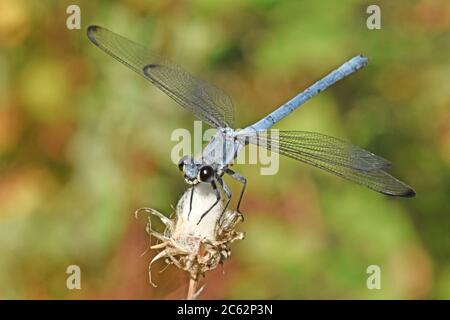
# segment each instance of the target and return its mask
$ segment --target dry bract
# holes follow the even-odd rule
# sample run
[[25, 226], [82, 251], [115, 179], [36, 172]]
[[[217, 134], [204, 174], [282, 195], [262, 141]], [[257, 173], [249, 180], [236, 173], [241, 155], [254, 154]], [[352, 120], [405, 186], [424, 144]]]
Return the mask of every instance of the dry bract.
[[[186, 191], [177, 204], [175, 218], [171, 220], [156, 210], [149, 208], [138, 209], [135, 214], [145, 210], [148, 214], [147, 232], [159, 240], [151, 249], [161, 250], [151, 261], [149, 267], [150, 282], [155, 286], [151, 280], [151, 265], [155, 262], [164, 258], [167, 264], [173, 264], [179, 268], [188, 272], [192, 280], [198, 280], [200, 275], [204, 275], [207, 271], [215, 269], [218, 265], [223, 263], [231, 254], [231, 245], [234, 241], [243, 239], [244, 234], [235, 230], [236, 225], [243, 220], [243, 216], [238, 212], [231, 210], [224, 211], [224, 202], [220, 201], [200, 222], [201, 215], [215, 202], [215, 196], [210, 186], [206, 184], [200, 184], [195, 186], [192, 196], [192, 207], [190, 211], [192, 187]], [[159, 218], [166, 228], [163, 234], [152, 229], [151, 220], [152, 215]]]

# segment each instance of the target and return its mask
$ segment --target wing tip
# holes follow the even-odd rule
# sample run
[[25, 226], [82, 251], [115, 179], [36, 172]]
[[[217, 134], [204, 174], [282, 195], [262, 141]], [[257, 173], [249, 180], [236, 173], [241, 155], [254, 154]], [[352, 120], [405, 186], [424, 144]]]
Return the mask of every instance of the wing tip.
[[91, 42], [98, 46], [98, 44], [97, 40], [94, 35], [101, 27], [96, 25], [89, 25], [87, 29], [87, 36]]
[[402, 192], [395, 193], [391, 192], [380, 192], [382, 193], [389, 196], [407, 198], [412, 198], [416, 196], [416, 191], [409, 187]]
[[415, 190], [414, 190], [411, 188], [409, 188], [402, 197], [411, 198], [416, 196], [416, 194]]

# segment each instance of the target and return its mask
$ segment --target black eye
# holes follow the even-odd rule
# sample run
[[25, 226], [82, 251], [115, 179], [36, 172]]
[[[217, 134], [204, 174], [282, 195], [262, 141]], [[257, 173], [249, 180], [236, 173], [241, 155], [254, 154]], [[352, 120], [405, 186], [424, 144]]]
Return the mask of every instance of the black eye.
[[209, 182], [212, 180], [214, 173], [213, 167], [206, 165], [202, 167], [201, 167], [198, 175], [198, 179], [202, 182]]
[[178, 168], [179, 166], [180, 171], [183, 171], [183, 169], [186, 164], [191, 162], [191, 157], [187, 155], [185, 156], [184, 156], [180, 159], [178, 163]]
[[183, 171], [184, 163], [184, 159], [183, 158], [181, 159], [180, 160], [178, 164], [179, 170], [182, 171]]

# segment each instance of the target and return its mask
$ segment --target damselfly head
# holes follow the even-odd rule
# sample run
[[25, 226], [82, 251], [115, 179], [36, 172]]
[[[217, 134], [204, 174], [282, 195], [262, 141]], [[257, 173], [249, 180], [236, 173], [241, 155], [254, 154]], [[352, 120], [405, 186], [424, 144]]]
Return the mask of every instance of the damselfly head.
[[178, 166], [180, 170], [184, 173], [184, 178], [186, 183], [190, 185], [194, 185], [198, 183], [199, 183], [198, 177], [199, 171], [198, 164], [194, 163], [193, 157], [191, 156], [184, 156], [184, 157], [180, 159]]
[[195, 185], [199, 183], [199, 180], [196, 178], [193, 179], [189, 178], [185, 175], [184, 179], [187, 184], [191, 185]]

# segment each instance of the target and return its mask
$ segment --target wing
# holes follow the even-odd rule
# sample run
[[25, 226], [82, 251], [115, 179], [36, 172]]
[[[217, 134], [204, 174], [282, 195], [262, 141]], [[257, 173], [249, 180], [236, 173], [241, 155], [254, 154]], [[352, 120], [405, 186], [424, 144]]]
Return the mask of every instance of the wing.
[[354, 146], [336, 138], [316, 133], [300, 131], [286, 131], [270, 130], [268, 131], [256, 132], [252, 134], [237, 134], [238, 139], [244, 142], [254, 144], [278, 153], [314, 166], [387, 195], [403, 197], [411, 197], [415, 196], [414, 190], [410, 187], [387, 173], [384, 170], [390, 167], [390, 162], [361, 148]]
[[191, 112], [199, 119], [214, 127], [232, 127], [234, 120], [234, 110], [231, 98], [220, 89], [206, 82], [191, 75], [175, 64], [149, 51], [144, 47], [106, 29], [98, 26], [90, 25], [87, 30], [87, 36], [95, 45], [114, 58], [147, 79], [182, 106]]

